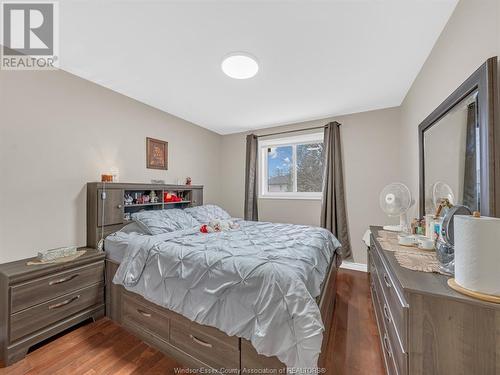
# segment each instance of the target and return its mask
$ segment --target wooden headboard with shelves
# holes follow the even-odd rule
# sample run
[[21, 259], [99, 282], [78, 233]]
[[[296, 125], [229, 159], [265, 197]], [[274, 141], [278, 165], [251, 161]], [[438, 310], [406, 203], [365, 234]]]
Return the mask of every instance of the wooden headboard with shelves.
[[[105, 237], [132, 222], [126, 219], [129, 214], [144, 210], [159, 210], [173, 208], [182, 208], [203, 205], [203, 185], [172, 185], [133, 183], [112, 183], [92, 182], [87, 184], [87, 247], [96, 248], [101, 235], [101, 229]], [[151, 190], [155, 192], [158, 200], [153, 202], [143, 200], [144, 195], [150, 197]], [[166, 201], [164, 198], [166, 193], [179, 197], [180, 201]], [[126, 196], [133, 198], [131, 202], [125, 200]], [[104, 190], [106, 199], [102, 199]]]

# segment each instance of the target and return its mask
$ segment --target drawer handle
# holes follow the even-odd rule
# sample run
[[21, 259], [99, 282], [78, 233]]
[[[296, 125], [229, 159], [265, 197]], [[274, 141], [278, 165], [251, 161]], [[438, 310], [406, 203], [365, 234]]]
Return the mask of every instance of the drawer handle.
[[392, 285], [388, 276], [385, 272], [383, 276], [384, 280], [384, 281], [387, 287], [390, 288], [392, 287]]
[[75, 274], [68, 277], [60, 278], [62, 279], [53, 280], [49, 282], [49, 286], [51, 286], [67, 282], [72, 280], [79, 276], [79, 274]]
[[137, 309], [137, 312], [146, 317], [150, 318], [152, 316], [151, 313], [148, 313], [140, 309]]
[[80, 297], [80, 295], [76, 295], [78, 296], [75, 296], [59, 303], [51, 305], [47, 308], [51, 309], [55, 309], [60, 308], [73, 302], [79, 299]]
[[387, 336], [388, 335], [384, 333], [383, 341], [384, 343], [384, 348], [386, 351], [388, 355], [388, 356], [392, 358], [392, 352], [390, 348], [389, 341]]
[[391, 318], [389, 312], [388, 306], [384, 303], [383, 309], [384, 315], [386, 319], [389, 323], [391, 322]]
[[189, 335], [192, 340], [198, 344], [203, 346], [205, 347], [212, 348], [213, 346], [213, 345], [200, 339], [195, 336], [191, 335]]

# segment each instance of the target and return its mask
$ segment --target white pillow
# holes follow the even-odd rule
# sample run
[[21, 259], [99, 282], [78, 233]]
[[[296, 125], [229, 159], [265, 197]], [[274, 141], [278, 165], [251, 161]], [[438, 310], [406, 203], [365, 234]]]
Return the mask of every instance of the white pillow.
[[223, 209], [216, 205], [204, 205], [198, 206], [184, 209], [184, 211], [188, 213], [195, 219], [200, 223], [208, 223], [213, 220], [228, 220], [232, 217]]
[[147, 233], [153, 235], [185, 229], [187, 229], [198, 226], [200, 225], [196, 220], [181, 209], [167, 209], [165, 210], [156, 210], [142, 211], [131, 215], [133, 220]]

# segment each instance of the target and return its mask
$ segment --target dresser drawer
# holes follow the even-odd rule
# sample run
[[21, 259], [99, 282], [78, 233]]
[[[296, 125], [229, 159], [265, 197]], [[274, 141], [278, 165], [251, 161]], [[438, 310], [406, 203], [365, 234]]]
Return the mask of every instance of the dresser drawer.
[[38, 304], [66, 294], [104, 280], [104, 262], [100, 261], [95, 263], [57, 273], [41, 278], [36, 279], [20, 284], [11, 287], [11, 312], [14, 313]]
[[211, 367], [215, 369], [225, 368], [228, 369], [239, 369], [240, 365], [240, 360], [239, 341], [237, 337], [229, 337], [220, 331], [214, 328], [200, 325], [185, 319], [171, 319], [170, 340], [172, 345], [189, 354]]
[[386, 298], [380, 302], [385, 302], [386, 308], [385, 314], [390, 316], [395, 328], [396, 333], [400, 344], [404, 351], [408, 351], [407, 340], [407, 323], [408, 309], [407, 304], [402, 294], [390, 273], [378, 253], [378, 249], [372, 249], [370, 254], [376, 270], [377, 278], [379, 282], [381, 290], [380, 295]]
[[104, 287], [103, 283], [99, 283], [73, 292], [32, 307], [11, 315], [10, 321], [11, 325], [10, 336], [10, 343], [29, 334], [33, 333], [58, 321], [66, 318], [81, 311], [94, 306], [101, 305], [104, 303]]
[[158, 337], [164, 341], [169, 341], [170, 329], [170, 320], [168, 315], [153, 307], [151, 303], [144, 300], [139, 295], [135, 296], [129, 292], [125, 292], [122, 301], [122, 322], [125, 327], [139, 327]]
[[393, 352], [390, 341], [389, 342], [387, 331], [385, 326], [380, 303], [380, 298], [382, 298], [379, 294], [380, 290], [377, 286], [378, 281], [376, 277], [372, 277], [370, 281], [370, 286], [373, 305], [377, 323], [380, 337], [381, 347], [383, 354], [386, 371], [388, 375], [399, 375], [394, 357]]
[[408, 366], [407, 361], [408, 356], [404, 349], [401, 345], [393, 319], [384, 294], [382, 291], [382, 286], [380, 282], [380, 278], [376, 275], [373, 278], [372, 287], [375, 289], [377, 298], [377, 310], [378, 320], [382, 322], [381, 326], [384, 326], [384, 334], [381, 333], [383, 346], [384, 344], [385, 346], [384, 350], [387, 356], [390, 351], [390, 356], [393, 360], [399, 375], [406, 375]]

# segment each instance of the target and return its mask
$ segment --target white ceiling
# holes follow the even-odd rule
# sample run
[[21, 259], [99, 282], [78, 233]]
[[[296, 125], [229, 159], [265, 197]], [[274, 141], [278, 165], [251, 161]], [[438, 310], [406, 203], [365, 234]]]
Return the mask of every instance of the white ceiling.
[[[457, 0], [273, 1], [104, 1], [60, 0], [60, 60], [62, 69], [167, 112], [222, 134], [375, 109], [396, 106], [400, 104], [456, 5]], [[250, 80], [234, 80], [224, 75], [220, 68], [222, 58], [233, 51], [246, 51], [257, 57], [260, 67], [258, 75]]]

